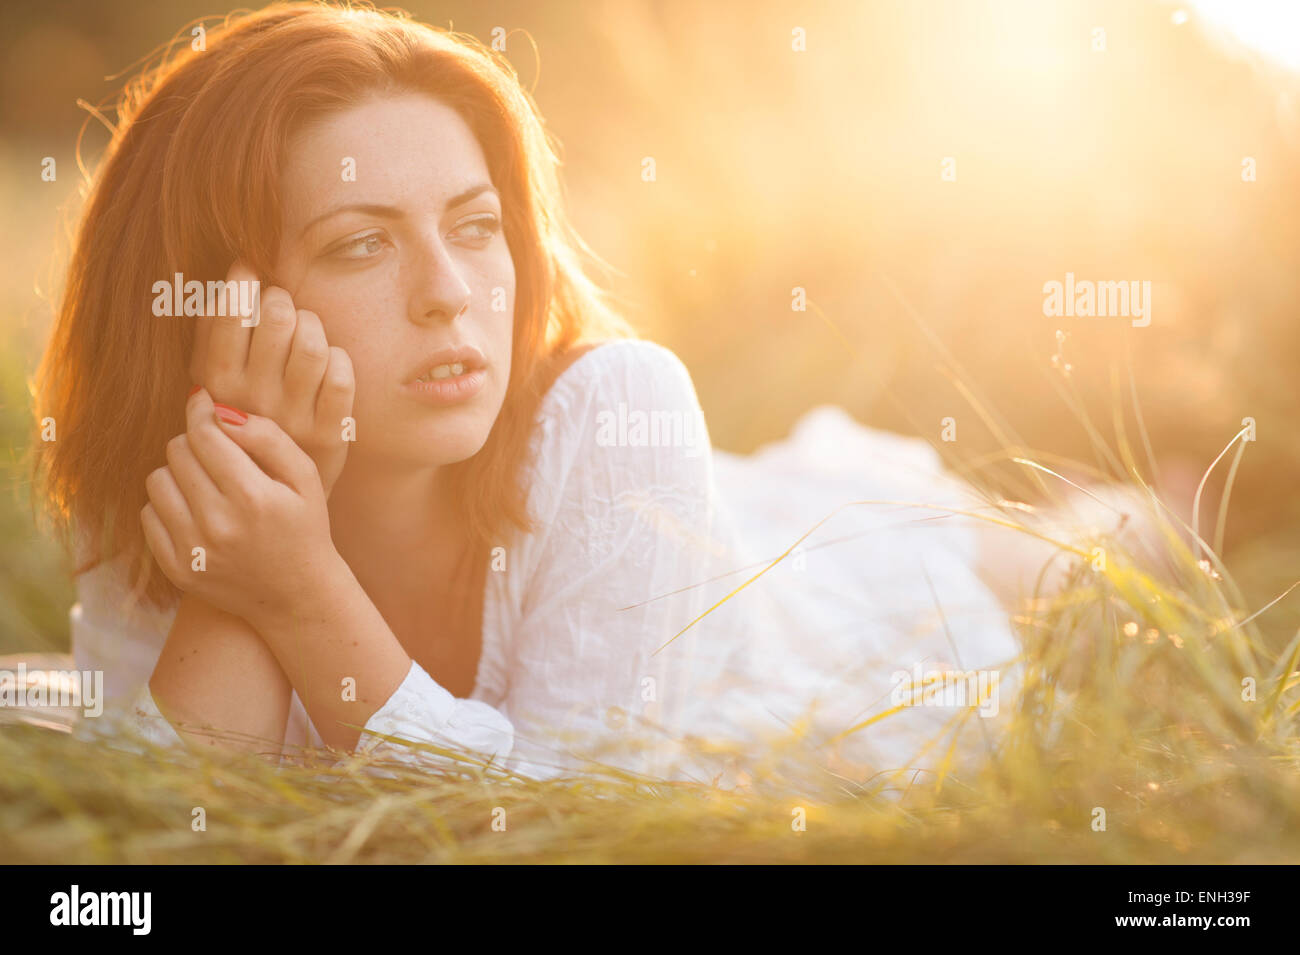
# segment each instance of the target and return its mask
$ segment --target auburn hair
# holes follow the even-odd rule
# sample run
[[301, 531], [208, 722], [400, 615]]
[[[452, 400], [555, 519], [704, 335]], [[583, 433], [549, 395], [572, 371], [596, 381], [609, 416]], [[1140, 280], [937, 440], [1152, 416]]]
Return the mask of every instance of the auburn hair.
[[503, 229], [516, 269], [516, 290], [511, 373], [503, 406], [481, 451], [450, 467], [451, 483], [477, 550], [497, 541], [511, 528], [532, 531], [524, 475], [538, 403], [574, 348], [589, 339], [635, 336], [583, 269], [583, 256], [596, 260], [568, 222], [558, 175], [559, 157], [534, 103], [509, 63], [474, 37], [417, 23], [400, 11], [378, 11], [368, 6], [286, 3], [226, 19], [200, 42], [171, 44], [119, 96], [110, 145], [89, 186], [52, 332], [35, 381], [35, 419], [54, 418], [58, 440], [35, 441], [34, 486], [66, 542], [77, 549], [77, 573], [123, 554], [132, 569], [133, 593], [159, 608], [180, 596], [148, 552], [139, 518], [149, 472], [165, 463], [165, 443], [185, 430], [184, 400], [189, 387], [188, 365], [197, 319], [154, 317], [152, 285], [177, 273], [203, 281], [222, 279], [238, 257], [272, 280], [281, 224], [278, 172], [291, 134], [299, 125], [384, 91], [425, 91], [457, 111], [477, 137], [502, 200]]

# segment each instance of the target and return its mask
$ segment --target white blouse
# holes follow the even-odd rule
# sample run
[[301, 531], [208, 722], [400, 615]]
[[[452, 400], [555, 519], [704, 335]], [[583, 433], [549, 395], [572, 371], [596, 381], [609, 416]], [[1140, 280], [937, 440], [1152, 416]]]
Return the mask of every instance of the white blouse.
[[[469, 698], [456, 699], [414, 660], [403, 682], [367, 722], [357, 750], [433, 767], [449, 764], [446, 758], [378, 738], [385, 735], [459, 751], [538, 779], [582, 768], [591, 753], [603, 764], [662, 777], [696, 775], [674, 756], [674, 741], [688, 725], [695, 730], [726, 724], [723, 678], [744, 673], [734, 640], [729, 650], [701, 644], [719, 633], [717, 624], [737, 619], [733, 608], [725, 607], [656, 655], [655, 651], [721, 597], [718, 584], [700, 587], [729, 563], [734, 538], [712, 539], [717, 502], [707, 430], [689, 373], [672, 351], [647, 340], [614, 340], [586, 352], [560, 374], [540, 404], [533, 440], [528, 505], [541, 530], [502, 542], [487, 573], [476, 684]], [[157, 745], [184, 745], [157, 708], [147, 684], [176, 612], [125, 608], [122, 568], [107, 563], [77, 578], [78, 602], [71, 613], [73, 651], [79, 668], [104, 670], [107, 704], [125, 703], [125, 723], [86, 727], [84, 731], [136, 734]], [[285, 748], [324, 745], [295, 691], [284, 738]], [[707, 689], [717, 708], [702, 716], [687, 715]]]
[[[976, 575], [977, 545], [971, 522], [943, 509], [981, 506], [969, 488], [949, 477], [926, 442], [864, 428], [835, 406], [805, 413], [787, 438], [746, 457], [713, 449], [690, 375], [676, 354], [648, 340], [616, 340], [587, 351], [559, 376], [539, 406], [529, 474], [529, 506], [539, 530], [503, 541], [486, 579], [478, 676], [470, 697], [457, 700], [414, 661], [404, 681], [368, 721], [357, 750], [437, 771], [450, 765], [450, 757], [380, 739], [387, 736], [454, 750], [537, 779], [579, 772], [593, 763], [660, 778], [731, 781], [746, 763], [729, 763], [716, 744], [768, 742], [797, 737], [810, 747], [883, 768], [933, 766], [947, 749], [925, 745], [957, 717], [974, 715], [952, 707], [911, 706], [829, 745], [827, 739], [890, 708], [898, 672], [947, 667], [996, 669], [1001, 679], [1002, 718], [1009, 711], [1018, 649], [1005, 611]], [[125, 722], [83, 721], [84, 731], [139, 736], [161, 745], [183, 745], [156, 708], [147, 684], [176, 612], [125, 608], [121, 571], [110, 564], [80, 576], [71, 623], [77, 667], [105, 671], [106, 710], [119, 700]], [[284, 741], [286, 748], [324, 745], [295, 692]], [[959, 756], [991, 742], [982, 717], [958, 721], [967, 735]], [[833, 512], [787, 556], [727, 602], [717, 605]]]

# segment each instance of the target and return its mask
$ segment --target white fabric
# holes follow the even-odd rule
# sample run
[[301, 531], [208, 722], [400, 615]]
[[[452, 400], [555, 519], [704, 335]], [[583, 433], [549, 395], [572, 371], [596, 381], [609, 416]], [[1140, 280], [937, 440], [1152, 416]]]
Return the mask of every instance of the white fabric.
[[[744, 457], [712, 449], [689, 372], [671, 351], [647, 340], [626, 340], [599, 345], [565, 370], [542, 401], [533, 443], [528, 502], [540, 530], [503, 542], [505, 567], [487, 571], [477, 683], [469, 699], [455, 699], [414, 662], [403, 683], [367, 723], [360, 748], [431, 769], [448, 765], [441, 757], [372, 737], [377, 733], [469, 752], [525, 775], [544, 777], [581, 770], [592, 752], [605, 764], [657, 777], [713, 779], [720, 762], [680, 743], [687, 736], [754, 741], [802, 725], [809, 745], [887, 708], [894, 672], [949, 661], [964, 669], [999, 668], [1003, 710], [1010, 706], [1010, 661], [1018, 654], [1006, 614], [974, 574], [975, 541], [969, 521], [936, 511], [875, 504], [850, 506], [822, 525], [796, 551], [656, 654], [672, 637], [758, 571], [842, 503], [872, 498], [969, 508], [974, 499], [945, 474], [934, 451], [922, 442], [863, 428], [836, 407], [814, 408], [799, 421], [789, 438]], [[182, 743], [158, 712], [147, 685], [175, 612], [123, 611], [122, 570], [110, 563], [78, 578], [78, 603], [71, 612], [77, 667], [105, 670], [105, 695], [125, 708], [126, 724], [112, 727], [165, 746]], [[954, 716], [954, 710], [916, 705], [847, 738], [841, 755], [884, 768], [937, 763], [915, 757], [920, 745]], [[322, 744], [295, 692], [285, 736], [286, 747]], [[813, 702], [811, 722], [797, 721]], [[984, 743], [969, 735], [963, 748]]]

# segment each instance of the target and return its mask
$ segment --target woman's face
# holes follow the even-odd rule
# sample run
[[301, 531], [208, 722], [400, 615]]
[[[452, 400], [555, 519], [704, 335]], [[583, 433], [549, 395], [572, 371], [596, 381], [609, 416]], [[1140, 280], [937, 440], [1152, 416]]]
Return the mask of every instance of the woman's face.
[[[502, 227], [502, 209], [478, 141], [457, 112], [430, 96], [413, 92], [377, 96], [308, 126], [291, 139], [282, 175], [283, 225], [277, 268], [278, 281], [292, 294], [297, 307], [319, 314], [329, 343], [346, 349], [354, 367], [356, 440], [348, 455], [387, 465], [435, 466], [463, 460], [480, 451], [502, 406], [510, 374], [516, 272]], [[455, 347], [475, 347], [482, 355], [463, 367], [442, 367], [438, 351]], [[416, 381], [432, 371], [432, 382]]]

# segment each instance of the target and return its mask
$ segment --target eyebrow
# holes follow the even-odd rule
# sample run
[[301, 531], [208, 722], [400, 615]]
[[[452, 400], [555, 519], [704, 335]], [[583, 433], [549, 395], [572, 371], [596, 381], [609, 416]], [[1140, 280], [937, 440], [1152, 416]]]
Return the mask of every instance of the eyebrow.
[[[401, 217], [405, 212], [399, 207], [381, 204], [356, 203], [342, 205], [318, 215], [306, 224], [299, 235], [305, 235], [312, 227], [328, 218], [347, 212], [360, 212], [386, 218], [393, 219]], [[500, 199], [499, 192], [489, 183], [480, 183], [466, 189], [449, 199], [443, 209], [453, 208], [470, 201], [485, 192], [490, 192]]]

